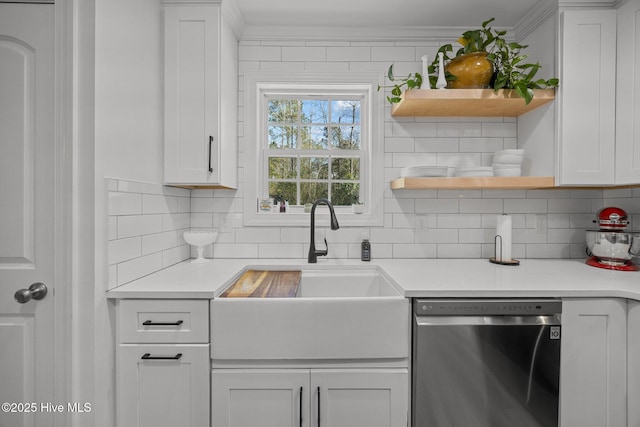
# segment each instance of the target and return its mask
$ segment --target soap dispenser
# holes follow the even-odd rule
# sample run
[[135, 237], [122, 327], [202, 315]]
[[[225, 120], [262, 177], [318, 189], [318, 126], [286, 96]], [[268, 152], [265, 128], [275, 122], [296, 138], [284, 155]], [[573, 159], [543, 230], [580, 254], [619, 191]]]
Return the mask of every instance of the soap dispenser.
[[361, 260], [364, 261], [370, 261], [371, 259], [371, 246], [369, 240], [365, 238], [362, 242], [361, 245]]

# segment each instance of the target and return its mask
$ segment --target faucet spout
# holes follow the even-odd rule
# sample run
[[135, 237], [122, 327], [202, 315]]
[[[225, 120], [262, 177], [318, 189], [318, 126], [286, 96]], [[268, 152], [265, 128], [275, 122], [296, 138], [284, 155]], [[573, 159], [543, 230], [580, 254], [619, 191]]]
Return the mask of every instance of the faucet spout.
[[310, 246], [308, 256], [308, 263], [317, 263], [317, 256], [326, 256], [328, 253], [328, 245], [325, 237], [324, 240], [326, 250], [316, 250], [315, 245], [315, 211], [318, 204], [326, 204], [330, 212], [330, 226], [333, 231], [339, 229], [339, 225], [335, 213], [334, 209], [330, 201], [324, 198], [320, 198], [315, 201], [312, 206], [310, 215], [311, 219], [310, 228]]

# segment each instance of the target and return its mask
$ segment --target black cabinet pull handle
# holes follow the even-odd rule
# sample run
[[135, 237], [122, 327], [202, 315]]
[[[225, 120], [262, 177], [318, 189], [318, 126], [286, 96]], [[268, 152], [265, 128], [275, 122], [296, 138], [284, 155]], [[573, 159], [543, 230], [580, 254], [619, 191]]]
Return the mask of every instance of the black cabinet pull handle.
[[178, 353], [174, 356], [151, 356], [150, 353], [146, 353], [140, 358], [143, 360], [178, 360], [182, 357], [182, 353]]
[[303, 407], [302, 401], [303, 397], [303, 387], [300, 387], [299, 406], [299, 427], [302, 427], [303, 423], [302, 409]]
[[321, 409], [320, 402], [321, 399], [320, 394], [320, 388], [318, 385], [317, 390], [317, 427], [319, 427], [321, 426], [320, 419], [320, 407]]
[[182, 324], [184, 320], [179, 320], [175, 322], [156, 322], [149, 320], [147, 320], [143, 322], [144, 327], [145, 326], [178, 326]]
[[213, 140], [214, 140], [213, 136], [210, 136], [209, 139], [209, 144], [208, 163], [208, 169], [211, 174], [213, 171], [211, 159], [212, 152], [212, 148]]

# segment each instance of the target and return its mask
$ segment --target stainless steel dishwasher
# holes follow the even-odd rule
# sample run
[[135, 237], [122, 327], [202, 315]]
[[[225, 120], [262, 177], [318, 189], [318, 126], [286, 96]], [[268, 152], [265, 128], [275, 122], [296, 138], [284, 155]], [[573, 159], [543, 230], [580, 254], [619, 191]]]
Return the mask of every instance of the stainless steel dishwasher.
[[562, 302], [554, 299], [415, 299], [413, 308], [412, 397], [412, 427], [557, 427], [559, 423], [558, 411]]

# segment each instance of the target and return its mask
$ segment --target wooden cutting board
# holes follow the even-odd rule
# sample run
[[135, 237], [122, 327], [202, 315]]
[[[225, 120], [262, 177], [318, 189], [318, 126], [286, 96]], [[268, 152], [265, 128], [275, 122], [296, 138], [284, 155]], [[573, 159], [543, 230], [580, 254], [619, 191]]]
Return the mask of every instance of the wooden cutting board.
[[248, 270], [220, 296], [224, 298], [253, 297], [263, 298], [276, 297], [295, 297], [299, 284], [301, 276], [301, 271], [297, 270], [293, 271], [289, 270], [285, 271], [263, 270]]

